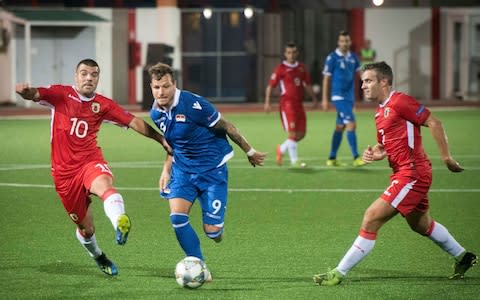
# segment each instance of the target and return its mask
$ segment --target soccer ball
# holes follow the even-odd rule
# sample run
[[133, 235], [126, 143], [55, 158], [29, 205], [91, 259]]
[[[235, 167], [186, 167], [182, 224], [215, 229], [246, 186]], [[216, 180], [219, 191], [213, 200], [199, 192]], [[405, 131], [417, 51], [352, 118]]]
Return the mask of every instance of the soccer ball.
[[205, 263], [200, 259], [196, 257], [191, 256], [187, 256], [177, 263], [175, 270], [175, 274], [176, 282], [181, 286], [187, 288], [194, 289], [198, 288], [204, 284], [208, 277], [209, 273]]

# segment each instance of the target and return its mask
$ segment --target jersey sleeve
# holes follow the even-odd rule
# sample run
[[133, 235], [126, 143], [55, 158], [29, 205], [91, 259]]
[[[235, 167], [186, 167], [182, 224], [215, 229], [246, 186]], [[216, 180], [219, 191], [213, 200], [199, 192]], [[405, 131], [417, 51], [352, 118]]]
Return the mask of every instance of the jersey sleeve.
[[215, 126], [220, 119], [221, 115], [217, 110], [214, 105], [204, 98], [199, 96], [198, 96], [193, 100], [198, 102], [198, 106], [194, 105], [191, 109], [191, 116], [190, 116], [195, 123], [201, 126], [207, 127], [211, 127]]
[[112, 100], [108, 99], [110, 103], [109, 108], [106, 113], [104, 117], [105, 120], [108, 121], [116, 123], [124, 126], [128, 126], [130, 122], [134, 119], [135, 116], [126, 110], [124, 109]]
[[276, 87], [281, 78], [281, 76], [280, 65], [276, 67], [270, 77], [269, 84], [272, 87]]
[[331, 76], [334, 70], [334, 60], [332, 54], [328, 55], [325, 61], [324, 67], [322, 72], [324, 75]]
[[37, 102], [42, 105], [51, 105], [55, 106], [59, 102], [63, 101], [64, 97], [64, 95], [67, 93], [62, 85], [52, 85], [51, 86], [45, 87], [38, 87], [37, 89], [40, 95], [39, 99], [35, 100], [35, 102]]
[[431, 112], [422, 104], [420, 103], [412, 97], [404, 94], [402, 94], [400, 99], [397, 100], [396, 107], [397, 112], [405, 119], [409, 121], [418, 126], [421, 126], [427, 119], [430, 115]]

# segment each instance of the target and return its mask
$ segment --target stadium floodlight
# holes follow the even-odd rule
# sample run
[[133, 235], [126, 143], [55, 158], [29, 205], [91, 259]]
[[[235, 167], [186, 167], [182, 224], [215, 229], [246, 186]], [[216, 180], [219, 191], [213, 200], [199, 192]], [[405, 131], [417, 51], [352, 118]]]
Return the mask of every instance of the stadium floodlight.
[[246, 8], [245, 6], [244, 12], [244, 16], [248, 19], [252, 18], [254, 14], [254, 11], [252, 7], [248, 6]]
[[207, 7], [203, 9], [203, 15], [205, 19], [209, 19], [211, 18], [213, 13], [211, 8], [209, 8]]
[[384, 1], [385, 0], [372, 0], [372, 2], [375, 6], [379, 6], [383, 5]]

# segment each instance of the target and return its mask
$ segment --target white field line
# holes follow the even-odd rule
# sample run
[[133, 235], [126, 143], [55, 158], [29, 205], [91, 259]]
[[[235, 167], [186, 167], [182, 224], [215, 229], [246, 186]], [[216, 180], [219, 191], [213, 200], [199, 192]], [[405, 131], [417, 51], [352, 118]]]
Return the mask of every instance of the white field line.
[[[262, 188], [229, 188], [229, 192], [260, 192], [293, 193], [304, 193], [327, 192], [343, 193], [374, 192], [383, 192], [382, 189], [325, 189], [284, 189]], [[0, 182], [0, 187], [30, 188], [43, 188], [52, 189], [55, 187], [53, 185], [43, 184], [33, 184], [11, 183]], [[449, 193], [457, 193], [461, 192], [466, 193], [479, 193], [480, 189], [431, 189], [430, 192]], [[119, 190], [132, 191], [156, 191], [159, 189], [155, 187], [119, 187], [115, 187]]]
[[[25, 120], [46, 119], [50, 119], [51, 115], [46, 110], [42, 110], [39, 115], [32, 115], [28, 114], [24, 115], [20, 114], [21, 115], [16, 115], [0, 116], [0, 120]], [[451, 106], [429, 106], [428, 108], [432, 111], [457, 111], [476, 110], [480, 109], [479, 107], [474, 104], [470, 105], [458, 106], [453, 105]], [[150, 112], [135, 112], [135, 115], [139, 117], [148, 117]], [[375, 111], [375, 107], [370, 107], [365, 109], [372, 111], [372, 113]], [[252, 113], [260, 113], [262, 112], [256, 111], [252, 111]]]
[[[134, 168], [145, 169], [156, 169], [161, 170], [164, 162], [160, 160], [158, 161], [135, 161], [109, 162], [109, 166], [114, 169], [130, 169]], [[339, 170], [358, 169], [351, 166], [342, 167], [336, 168], [328, 167], [324, 165], [324, 160], [322, 160], [317, 157], [308, 157], [300, 160], [303, 161], [308, 162], [307, 170]], [[50, 164], [0, 164], [0, 171], [30, 170], [37, 169], [50, 169]], [[252, 168], [246, 159], [234, 158], [228, 162], [229, 169], [250, 169]], [[376, 162], [361, 168], [376, 170], [390, 170], [390, 167], [387, 166], [386, 162]], [[276, 166], [274, 162], [267, 160], [267, 165], [257, 168], [258, 169], [276, 170], [289, 169], [288, 162], [282, 167]], [[480, 162], [480, 155], [458, 155], [454, 157], [460, 161], [474, 159], [476, 161]], [[471, 170], [475, 171], [480, 170], [480, 165], [462, 165], [467, 170]], [[447, 168], [440, 165], [441, 166], [434, 166], [432, 170], [447, 170]], [[344, 157], [339, 157], [340, 160], [344, 162], [350, 162], [350, 158]], [[436, 161], [440, 160], [440, 156], [429, 156], [432, 160]]]
[[[305, 171], [312, 170], [333, 170], [331, 171], [354, 170], [352, 169], [358, 170], [362, 169], [369, 170], [390, 170], [391, 168], [387, 166], [381, 166], [369, 165], [364, 167], [358, 168], [351, 166], [340, 167], [314, 166], [309, 165], [304, 169]], [[109, 163], [110, 168], [114, 170], [117, 169], [158, 169], [160, 172], [163, 165], [161, 164], [142, 165], [132, 164], [121, 164]], [[1, 166], [0, 171], [32, 170], [37, 169], [50, 169], [50, 165], [10, 165], [8, 166]], [[281, 167], [274, 165], [268, 165], [266, 166], [258, 167], [255, 169], [262, 170], [287, 170], [292, 169], [288, 165]], [[228, 168], [231, 169], [252, 169], [252, 166], [245, 162], [245, 165], [229, 165]], [[469, 166], [461, 165], [468, 171], [476, 171], [480, 170], [480, 166]], [[431, 170], [438, 171], [448, 171], [447, 167], [437, 166], [433, 166]], [[300, 170], [300, 168], [296, 168]]]

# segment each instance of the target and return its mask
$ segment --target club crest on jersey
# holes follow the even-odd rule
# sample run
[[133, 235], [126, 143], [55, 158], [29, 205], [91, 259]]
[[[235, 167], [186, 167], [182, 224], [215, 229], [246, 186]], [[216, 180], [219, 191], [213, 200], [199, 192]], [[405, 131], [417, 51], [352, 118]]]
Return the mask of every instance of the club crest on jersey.
[[384, 113], [384, 118], [387, 118], [390, 112], [390, 108], [386, 107], [388, 108], [385, 108]]
[[100, 111], [100, 103], [96, 102], [93, 102], [91, 105], [92, 112], [97, 113], [101, 112]]
[[182, 114], [177, 114], [175, 117], [176, 122], [185, 122], [186, 120], [186, 116]]
[[77, 222], [79, 218], [78, 219], [78, 215], [74, 213], [70, 213], [69, 215], [71, 219], [75, 222]]

